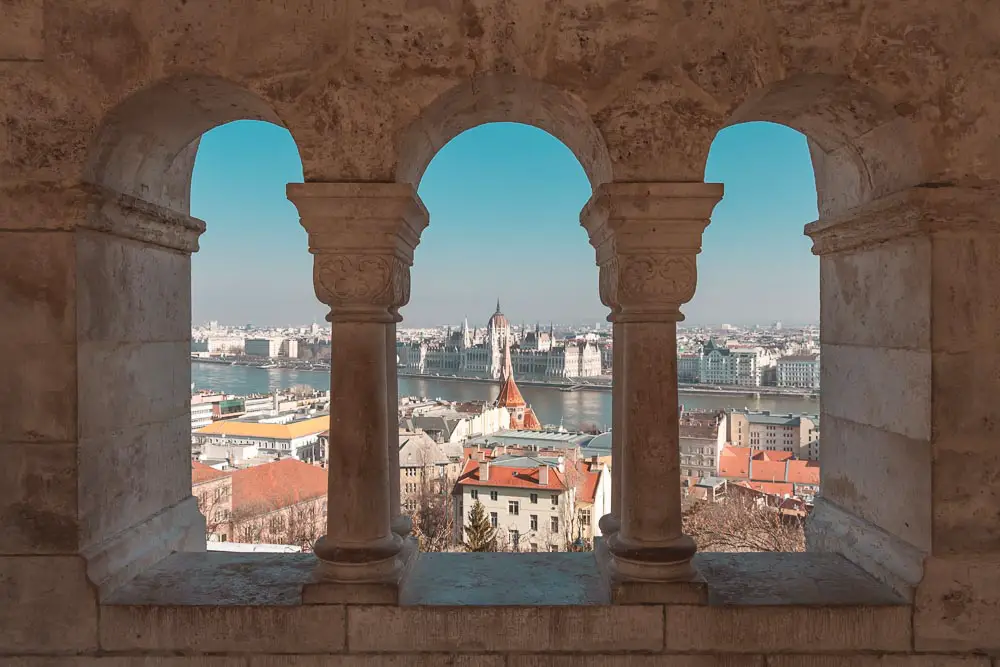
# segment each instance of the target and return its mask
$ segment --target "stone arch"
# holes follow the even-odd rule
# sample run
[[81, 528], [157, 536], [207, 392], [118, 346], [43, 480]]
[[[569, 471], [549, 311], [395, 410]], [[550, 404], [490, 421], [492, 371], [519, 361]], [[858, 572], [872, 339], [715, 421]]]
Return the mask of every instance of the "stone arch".
[[452, 88], [435, 99], [403, 132], [398, 143], [398, 160], [396, 168], [396, 180], [417, 186], [432, 158], [449, 141], [468, 129], [490, 122], [516, 122], [534, 126], [553, 135], [569, 148], [581, 164], [593, 188], [612, 179], [612, 163], [604, 137], [591, 118], [583, 102], [572, 95], [547, 83], [516, 75], [489, 75], [475, 78]]
[[927, 167], [916, 133], [909, 120], [876, 91], [846, 77], [821, 74], [800, 74], [780, 81], [755, 91], [732, 112], [724, 127], [752, 121], [768, 121], [788, 126], [807, 136], [816, 180], [820, 217], [835, 215], [878, 198], [920, 183], [926, 179]]
[[220, 125], [237, 120], [259, 120], [285, 126], [268, 102], [246, 88], [222, 78], [205, 76], [183, 76], [158, 82], [131, 95], [106, 115], [91, 143], [83, 177], [87, 182], [185, 214], [189, 213], [191, 173], [200, 138], [204, 133]]

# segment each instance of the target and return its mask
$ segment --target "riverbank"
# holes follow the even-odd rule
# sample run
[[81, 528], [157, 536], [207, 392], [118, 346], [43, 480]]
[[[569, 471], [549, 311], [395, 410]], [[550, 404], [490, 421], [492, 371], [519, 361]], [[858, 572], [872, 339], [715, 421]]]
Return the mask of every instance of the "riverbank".
[[[819, 392], [772, 387], [741, 387], [680, 384], [678, 390], [681, 395], [689, 395], [737, 397], [755, 398], [760, 397], [783, 398], [799, 398], [807, 400], [815, 400], [819, 398]], [[269, 370], [274, 369], [305, 372], [330, 373], [329, 365], [324, 363], [298, 362], [267, 360], [250, 360], [243, 358], [217, 358], [191, 357], [192, 362], [229, 366], [239, 366]], [[588, 392], [607, 393], [611, 391], [611, 381], [580, 380], [552, 381], [523, 378], [516, 381], [521, 386], [556, 389], [565, 393]], [[396, 374], [401, 378], [465, 383], [496, 384], [496, 379], [470, 376], [410, 373], [400, 369]]]

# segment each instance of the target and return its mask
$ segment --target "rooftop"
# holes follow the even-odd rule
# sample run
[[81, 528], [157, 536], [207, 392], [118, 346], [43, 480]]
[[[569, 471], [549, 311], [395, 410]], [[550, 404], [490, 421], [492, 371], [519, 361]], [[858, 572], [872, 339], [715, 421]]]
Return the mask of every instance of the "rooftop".
[[565, 491], [567, 487], [564, 477], [556, 468], [550, 467], [548, 484], [539, 483], [539, 467], [521, 468], [489, 465], [489, 478], [484, 481], [480, 481], [480, 463], [473, 458], [466, 462], [465, 467], [456, 484], [456, 488], [465, 485], [495, 487], [541, 489], [557, 491]]
[[323, 433], [329, 429], [329, 415], [323, 415], [318, 417], [306, 418], [284, 424], [277, 424], [261, 423], [252, 419], [223, 420], [217, 421], [198, 429], [194, 433], [200, 435], [212, 435], [236, 437], [246, 437], [282, 440], [289, 440], [310, 435]]

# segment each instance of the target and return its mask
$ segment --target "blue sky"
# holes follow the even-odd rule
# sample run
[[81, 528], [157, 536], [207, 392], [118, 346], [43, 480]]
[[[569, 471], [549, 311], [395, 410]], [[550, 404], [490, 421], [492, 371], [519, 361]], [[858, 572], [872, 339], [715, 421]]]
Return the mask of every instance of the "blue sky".
[[[579, 212], [591, 194], [588, 180], [572, 152], [551, 135], [530, 126], [499, 122], [474, 128], [456, 137], [433, 158], [418, 190], [432, 217], [416, 251], [410, 304], [402, 311], [405, 327], [458, 322], [467, 315], [472, 326], [483, 326], [499, 300], [511, 321], [580, 323], [604, 320], [608, 310], [598, 300], [595, 255], [579, 222]], [[300, 325], [323, 320], [327, 309], [314, 298], [307, 239], [293, 206], [285, 197], [285, 183], [303, 180], [295, 142], [284, 129], [262, 122], [239, 121], [209, 131], [200, 144], [192, 182], [192, 214], [207, 221], [208, 229], [193, 260], [193, 321], [198, 324], [212, 319], [231, 324]], [[688, 323], [810, 323], [818, 321], [818, 262], [801, 227], [817, 217], [815, 187], [805, 137], [789, 128], [767, 123], [750, 123], [722, 130], [712, 146], [705, 179], [725, 183], [726, 191], [705, 234], [696, 296], [684, 309]]]

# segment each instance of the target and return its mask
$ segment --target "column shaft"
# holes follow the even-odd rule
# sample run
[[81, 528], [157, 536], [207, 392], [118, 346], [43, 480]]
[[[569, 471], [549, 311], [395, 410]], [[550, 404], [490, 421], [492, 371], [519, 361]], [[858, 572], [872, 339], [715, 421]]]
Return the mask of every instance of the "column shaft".
[[[385, 444], [387, 440], [385, 346], [388, 325], [376, 322], [338, 322], [332, 324], [330, 448], [328, 526], [324, 546], [331, 550], [352, 549], [387, 550], [393, 554], [390, 528], [389, 459]], [[317, 554], [323, 557], [318, 545]]]
[[[623, 419], [627, 424], [622, 444], [621, 471], [620, 544], [635, 548], [673, 548], [682, 533], [680, 502], [679, 441], [676, 344], [676, 325], [672, 322], [628, 322], [620, 325], [627, 333], [628, 345], [624, 351], [626, 369], [640, 372], [628, 375], [623, 398], [626, 410]], [[682, 558], [690, 558], [689, 544], [684, 544], [678, 556]]]

